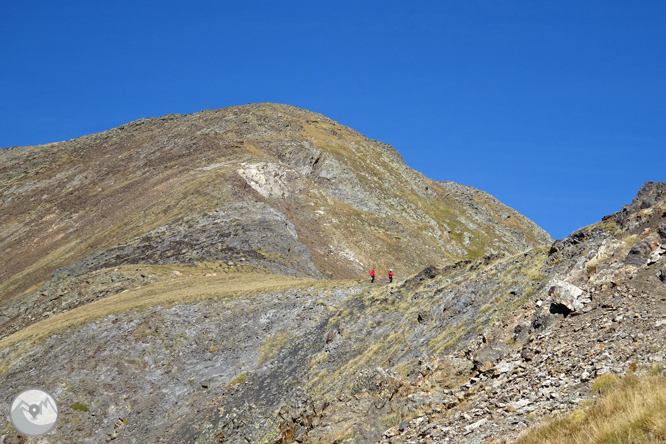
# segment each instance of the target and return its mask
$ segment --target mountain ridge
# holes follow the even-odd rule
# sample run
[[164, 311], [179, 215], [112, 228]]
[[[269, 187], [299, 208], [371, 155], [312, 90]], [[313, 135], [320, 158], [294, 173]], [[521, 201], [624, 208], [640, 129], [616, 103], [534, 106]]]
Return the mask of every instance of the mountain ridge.
[[514, 252], [550, 240], [549, 236], [529, 220], [515, 212], [513, 221], [493, 215], [510, 211], [504, 206], [483, 198], [476, 207], [486, 213], [482, 222], [465, 219], [466, 209], [441, 191], [438, 184], [409, 168], [392, 146], [372, 140], [319, 114], [284, 105], [262, 104], [137, 120], [110, 130], [59, 143], [0, 151], [0, 208], [0, 246], [6, 254], [0, 276], [0, 293], [11, 298], [48, 280], [50, 274], [95, 252], [146, 234], [179, 218], [218, 210], [229, 204], [247, 201], [263, 201], [295, 224], [301, 242], [309, 249], [314, 264], [325, 277], [361, 277], [373, 264], [410, 274], [427, 261], [444, 262], [501, 251]]

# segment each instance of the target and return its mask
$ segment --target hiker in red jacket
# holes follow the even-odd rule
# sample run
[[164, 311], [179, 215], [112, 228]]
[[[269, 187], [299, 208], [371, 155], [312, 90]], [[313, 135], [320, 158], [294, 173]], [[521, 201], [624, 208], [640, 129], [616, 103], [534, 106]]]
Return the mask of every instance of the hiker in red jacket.
[[371, 283], [374, 283], [375, 277], [375, 272], [374, 267], [370, 272], [371, 279]]
[[392, 269], [389, 269], [388, 274], [389, 282], [392, 283], [394, 274], [393, 275]]

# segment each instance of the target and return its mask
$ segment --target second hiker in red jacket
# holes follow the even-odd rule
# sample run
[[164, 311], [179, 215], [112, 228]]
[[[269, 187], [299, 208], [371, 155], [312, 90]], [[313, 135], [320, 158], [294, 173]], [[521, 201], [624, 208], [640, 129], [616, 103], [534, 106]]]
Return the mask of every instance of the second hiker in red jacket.
[[392, 283], [394, 274], [393, 275], [392, 269], [389, 269], [388, 274], [389, 282]]
[[375, 272], [374, 267], [370, 272], [371, 279], [371, 283], [374, 283], [375, 277]]

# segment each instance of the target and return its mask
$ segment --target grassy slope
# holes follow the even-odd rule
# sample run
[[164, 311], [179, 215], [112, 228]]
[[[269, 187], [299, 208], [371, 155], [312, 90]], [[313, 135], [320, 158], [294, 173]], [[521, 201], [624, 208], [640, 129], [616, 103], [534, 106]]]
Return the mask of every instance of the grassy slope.
[[0, 340], [0, 349], [19, 344], [23, 351], [36, 342], [66, 329], [114, 314], [153, 307], [161, 307], [209, 299], [232, 298], [242, 294], [246, 295], [269, 291], [277, 291], [304, 286], [313, 287], [320, 287], [340, 285], [340, 282], [297, 278], [255, 273], [232, 273], [215, 276], [208, 272], [202, 276], [201, 271], [205, 270], [205, 264], [201, 264], [197, 269], [167, 266], [153, 267], [143, 267], [146, 272], [163, 273], [177, 271], [182, 274], [173, 278], [111, 296], [106, 298], [49, 318], [23, 329], [12, 335]]
[[666, 442], [666, 377], [645, 375], [641, 376], [630, 375], [620, 380], [610, 381], [608, 375], [603, 375], [592, 385], [600, 391], [605, 387], [604, 394], [589, 408], [575, 411], [563, 418], [558, 419], [532, 430], [518, 440], [516, 444], [603, 444], [620, 443], [649, 444]]

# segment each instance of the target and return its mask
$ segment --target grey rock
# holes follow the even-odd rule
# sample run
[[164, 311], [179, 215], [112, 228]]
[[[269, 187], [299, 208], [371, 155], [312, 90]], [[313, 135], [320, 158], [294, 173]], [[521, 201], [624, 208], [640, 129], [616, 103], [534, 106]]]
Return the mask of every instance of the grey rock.
[[498, 376], [506, 373], [510, 373], [515, 369], [518, 367], [519, 363], [517, 362], [501, 362], [494, 367], [494, 372], [495, 376]]
[[485, 424], [488, 420], [485, 418], [476, 422], [465, 427], [464, 435], [465, 434], [466, 435], [471, 433], [478, 428]]
[[495, 365], [501, 358], [503, 354], [500, 350], [488, 347], [486, 347], [477, 351], [475, 356], [473, 362], [476, 368], [483, 371], [489, 371], [493, 369]]
[[521, 343], [526, 341], [529, 337], [531, 326], [532, 325], [523, 323], [524, 324], [518, 324], [514, 329], [514, 341]]
[[647, 262], [649, 257], [653, 250], [653, 245], [646, 241], [640, 241], [635, 244], [630, 250], [624, 262], [628, 265], [639, 267], [643, 265]]
[[12, 432], [5, 437], [3, 441], [4, 444], [24, 444], [28, 443], [28, 438], [18, 432]]
[[422, 324], [426, 324], [430, 319], [430, 313], [427, 311], [422, 311], [418, 313], [417, 318], [418, 323]]
[[100, 269], [129, 264], [170, 264], [203, 261], [225, 261], [232, 266], [235, 261], [250, 265], [276, 273], [288, 275], [322, 277], [305, 245], [299, 242], [295, 227], [283, 214], [262, 202], [244, 202], [230, 205], [211, 212], [186, 217], [155, 229], [144, 235], [121, 244], [92, 254], [75, 264], [59, 270], [56, 274], [78, 275]]

